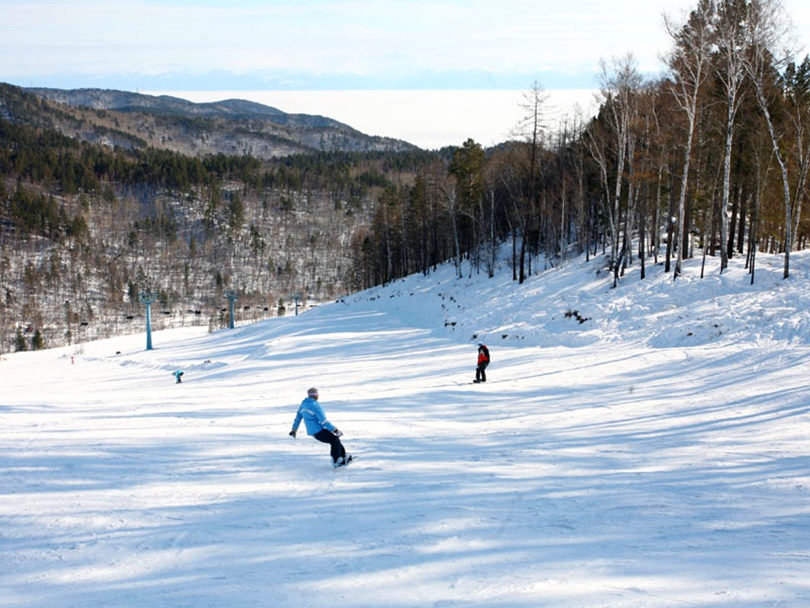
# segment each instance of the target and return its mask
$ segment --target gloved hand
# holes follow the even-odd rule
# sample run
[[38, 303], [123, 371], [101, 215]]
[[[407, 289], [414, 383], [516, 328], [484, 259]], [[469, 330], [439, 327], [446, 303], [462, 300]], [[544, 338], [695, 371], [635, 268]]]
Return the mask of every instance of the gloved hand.
[[296, 438], [297, 432], [296, 430], [291, 430], [289, 434], [292, 438]]
[[335, 428], [332, 432], [338, 438], [342, 436], [343, 434], [339, 429]]

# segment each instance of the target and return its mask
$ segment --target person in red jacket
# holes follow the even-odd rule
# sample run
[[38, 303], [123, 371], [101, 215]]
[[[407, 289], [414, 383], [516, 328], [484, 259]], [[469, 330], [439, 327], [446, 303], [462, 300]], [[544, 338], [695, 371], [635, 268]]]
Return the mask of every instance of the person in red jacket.
[[477, 362], [475, 383], [486, 382], [486, 375], [485, 371], [490, 362], [490, 355], [487, 346], [480, 342], [478, 344], [478, 358]]

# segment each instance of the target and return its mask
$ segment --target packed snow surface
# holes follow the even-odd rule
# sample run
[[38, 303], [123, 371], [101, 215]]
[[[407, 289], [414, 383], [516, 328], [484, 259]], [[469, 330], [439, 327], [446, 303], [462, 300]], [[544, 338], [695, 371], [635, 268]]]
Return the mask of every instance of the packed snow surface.
[[[810, 603], [810, 254], [793, 253], [790, 279], [782, 279], [782, 257], [760, 256], [753, 286], [740, 258], [722, 276], [712, 261], [700, 279], [700, 260], [689, 261], [677, 282], [659, 266], [648, 266], [646, 280], [632, 267], [614, 290], [601, 259], [568, 261], [517, 284], [505, 262], [491, 279], [463, 265], [464, 278], [455, 278], [452, 265], [348, 297], [301, 314], [210, 333], [200, 328], [155, 332], [151, 351], [140, 334], [56, 350], [6, 354], [0, 364], [0, 605], [8, 608], [487, 607], [649, 607], [806, 608]], [[298, 405], [311, 385], [320, 388], [321, 402], [357, 463], [333, 471], [326, 446], [304, 435], [287, 436]], [[487, 343], [493, 356], [486, 384], [472, 384], [478, 340]], [[171, 374], [185, 370], [181, 385]]]

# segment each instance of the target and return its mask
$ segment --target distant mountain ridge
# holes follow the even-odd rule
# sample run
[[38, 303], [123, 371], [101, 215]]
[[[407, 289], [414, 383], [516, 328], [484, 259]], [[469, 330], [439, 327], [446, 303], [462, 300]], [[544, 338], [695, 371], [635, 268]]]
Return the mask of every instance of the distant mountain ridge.
[[[197, 103], [171, 96], [157, 96], [124, 91], [88, 88], [78, 89], [24, 88], [23, 90], [43, 99], [84, 112], [75, 117], [84, 127], [80, 127], [57, 112], [49, 118], [66, 134], [87, 141], [120, 145], [128, 138], [144, 141], [144, 145], [170, 149], [195, 156], [208, 154], [249, 155], [262, 159], [326, 151], [364, 152], [369, 151], [403, 151], [419, 149], [412, 144], [392, 138], [367, 135], [339, 121], [319, 115], [287, 113], [276, 108], [247, 100], [231, 99], [215, 102]], [[115, 112], [114, 120], [110, 121], [107, 112]], [[117, 132], [128, 137], [115, 137]], [[129, 141], [128, 146], [138, 145]]]
[[276, 108], [248, 100], [236, 99], [199, 103], [172, 96], [164, 95], [157, 96], [123, 91], [88, 88], [67, 90], [47, 88], [28, 88], [27, 90], [39, 96], [72, 106], [127, 112], [146, 112], [197, 116], [209, 118], [256, 119], [266, 119], [281, 124], [290, 125], [297, 124], [302, 127], [315, 128], [338, 128], [355, 130], [350, 126], [329, 118], [317, 115], [299, 114], [290, 114]]

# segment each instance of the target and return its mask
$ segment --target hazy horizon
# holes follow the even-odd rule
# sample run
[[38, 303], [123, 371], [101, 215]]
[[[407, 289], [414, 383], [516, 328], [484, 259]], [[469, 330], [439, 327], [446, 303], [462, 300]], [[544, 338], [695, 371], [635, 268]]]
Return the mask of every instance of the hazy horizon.
[[[451, 145], [460, 145], [469, 138], [486, 147], [514, 138], [525, 112], [521, 107], [528, 90], [439, 90], [255, 91], [140, 91], [152, 95], [168, 95], [196, 102], [209, 102], [230, 99], [244, 99], [271, 106], [288, 113], [322, 115], [342, 122], [366, 134], [400, 139], [426, 149], [436, 149]], [[595, 107], [594, 90], [587, 89], [547, 90], [548, 100], [545, 111], [547, 129], [555, 132], [562, 117], [572, 116], [578, 105], [587, 120]]]

